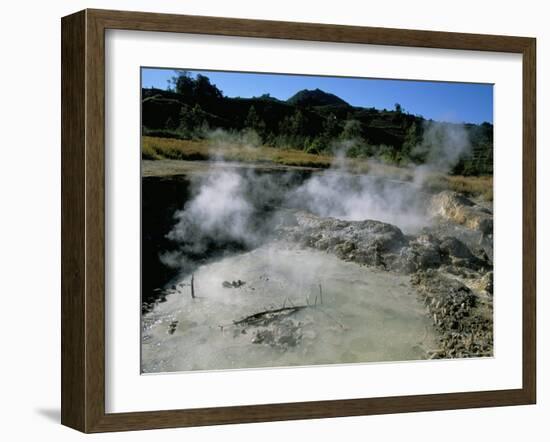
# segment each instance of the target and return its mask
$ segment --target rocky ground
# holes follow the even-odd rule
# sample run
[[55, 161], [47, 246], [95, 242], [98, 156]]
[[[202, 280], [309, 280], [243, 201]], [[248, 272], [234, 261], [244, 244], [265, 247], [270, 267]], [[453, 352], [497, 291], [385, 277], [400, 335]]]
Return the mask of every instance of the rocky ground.
[[488, 204], [477, 203], [456, 192], [444, 191], [432, 197], [428, 208], [434, 222], [416, 235], [406, 235], [397, 226], [373, 220], [355, 221], [346, 221], [333, 218], [322, 218], [303, 211], [287, 211], [277, 229], [279, 237], [305, 247], [312, 248], [336, 255], [340, 259], [382, 269], [391, 272], [410, 275], [410, 280], [440, 336], [438, 348], [431, 349], [426, 356], [432, 358], [492, 356], [493, 346], [493, 254], [492, 245], [493, 215]]

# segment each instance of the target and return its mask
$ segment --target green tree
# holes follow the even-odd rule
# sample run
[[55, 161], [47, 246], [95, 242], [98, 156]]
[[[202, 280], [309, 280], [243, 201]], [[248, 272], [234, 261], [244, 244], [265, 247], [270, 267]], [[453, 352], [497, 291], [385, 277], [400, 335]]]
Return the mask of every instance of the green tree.
[[216, 86], [211, 83], [209, 78], [203, 75], [199, 74], [194, 79], [186, 70], [178, 70], [176, 74], [170, 81], [175, 92], [184, 96], [187, 100], [187, 102], [199, 102], [208, 105], [214, 105], [219, 99], [223, 98], [223, 94]]
[[207, 103], [213, 103], [223, 97], [222, 93], [216, 86], [211, 83], [209, 78], [200, 74], [198, 74], [195, 80], [194, 91], [194, 95], [196, 100], [200, 102]]
[[297, 137], [304, 134], [305, 128], [305, 119], [303, 114], [301, 110], [297, 109], [293, 115], [287, 116], [283, 119], [279, 125], [279, 134], [287, 138], [295, 139]]
[[323, 120], [322, 135], [324, 139], [329, 140], [334, 138], [337, 134], [339, 128], [338, 123], [337, 117], [332, 112]]
[[359, 139], [362, 135], [362, 127], [361, 123], [357, 120], [353, 119], [349, 119], [345, 121], [343, 130], [341, 134], [341, 138], [345, 140]]
[[312, 140], [308, 140], [308, 141], [305, 145], [305, 151], [308, 153], [316, 154], [320, 154], [321, 153], [327, 149], [327, 145], [326, 140], [322, 137], [317, 137]]
[[297, 109], [294, 114], [289, 121], [289, 129], [291, 135], [296, 136], [303, 134], [305, 130], [305, 118], [301, 110]]
[[195, 82], [188, 72], [184, 70], [176, 71], [176, 75], [172, 77], [170, 81], [172, 85], [175, 92], [189, 98], [194, 98], [194, 92]]
[[414, 121], [408, 128], [405, 135], [402, 148], [402, 152], [404, 156], [409, 157], [416, 147], [420, 141], [420, 137], [419, 135], [417, 126]]
[[254, 106], [252, 104], [250, 107], [244, 123], [245, 128], [251, 129], [255, 131], [260, 135], [264, 133], [265, 129], [265, 123], [258, 114]]
[[183, 106], [180, 112], [180, 120], [178, 129], [185, 138], [190, 138], [195, 136], [199, 136], [208, 124], [205, 111], [204, 112], [199, 104], [195, 104], [192, 108], [189, 106]]

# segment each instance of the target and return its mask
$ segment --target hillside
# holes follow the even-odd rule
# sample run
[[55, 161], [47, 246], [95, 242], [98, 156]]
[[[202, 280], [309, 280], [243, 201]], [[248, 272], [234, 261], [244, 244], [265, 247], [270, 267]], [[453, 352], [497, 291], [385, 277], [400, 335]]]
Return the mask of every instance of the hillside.
[[373, 156], [386, 162], [399, 165], [413, 163], [421, 164], [430, 160], [424, 136], [427, 128], [440, 134], [449, 131], [465, 131], [471, 147], [467, 153], [454, 162], [452, 172], [465, 175], [491, 174], [493, 155], [493, 127], [490, 123], [459, 125], [435, 122], [404, 112], [398, 104], [394, 110], [354, 107], [335, 95], [316, 89], [299, 91], [286, 101], [281, 101], [267, 94], [251, 98], [228, 98], [206, 77], [200, 75], [195, 79], [183, 76], [179, 78], [173, 91], [149, 88], [142, 89], [142, 123], [144, 135], [182, 139], [200, 139], [209, 138], [215, 129], [222, 129], [230, 140], [246, 139], [247, 143], [302, 150], [311, 154], [331, 155], [334, 146], [344, 147], [348, 157], [368, 158]]
[[314, 90], [305, 89], [298, 92], [287, 100], [287, 103], [297, 106], [324, 106], [328, 105], [343, 106], [349, 106], [349, 104], [342, 99], [333, 94], [325, 92], [317, 88]]

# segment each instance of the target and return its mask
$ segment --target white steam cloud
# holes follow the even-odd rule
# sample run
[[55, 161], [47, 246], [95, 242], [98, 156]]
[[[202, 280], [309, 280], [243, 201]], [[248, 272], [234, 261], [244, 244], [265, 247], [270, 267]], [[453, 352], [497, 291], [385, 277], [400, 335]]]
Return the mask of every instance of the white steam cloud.
[[[305, 210], [320, 216], [351, 220], [373, 219], [393, 224], [407, 233], [414, 233], [430, 223], [427, 207], [428, 195], [421, 189], [426, 177], [434, 172], [447, 173], [471, 148], [467, 132], [463, 126], [454, 124], [431, 123], [426, 126], [423, 141], [412, 151], [427, 158], [426, 164], [409, 168], [413, 176], [412, 182], [401, 181], [377, 174], [355, 174], [346, 168], [343, 158], [347, 145], [342, 142], [331, 169], [304, 177], [304, 172], [260, 172], [244, 167], [211, 167], [205, 177], [194, 178], [192, 197], [175, 216], [176, 224], [167, 237], [180, 245], [178, 251], [165, 253], [162, 258], [165, 264], [174, 267], [188, 263], [187, 257], [206, 253], [213, 247], [232, 243], [249, 248], [259, 245], [267, 239], [277, 221], [277, 211], [281, 208], [293, 208]], [[223, 138], [228, 134], [222, 131], [213, 131], [211, 138], [214, 149], [223, 151], [224, 146], [230, 146], [236, 140]]]
[[196, 196], [185, 206], [184, 210], [176, 212], [175, 216], [177, 223], [167, 237], [173, 241], [185, 243], [188, 252], [197, 253], [204, 253], [208, 241], [231, 241], [246, 242], [249, 236], [250, 226], [249, 224], [253, 210], [253, 205], [245, 198], [246, 184], [242, 176], [234, 172], [228, 171], [218, 171], [214, 174], [212, 170], [200, 184]]
[[425, 209], [426, 199], [425, 194], [409, 183], [389, 180], [385, 178], [375, 178], [368, 175], [356, 175], [346, 172], [329, 170], [321, 174], [313, 176], [291, 194], [289, 200], [292, 206], [303, 208], [322, 217], [331, 217], [353, 221], [371, 219], [393, 224], [406, 231], [416, 231], [430, 223]]
[[430, 173], [449, 173], [462, 157], [470, 153], [472, 148], [468, 133], [463, 124], [439, 123], [430, 122], [425, 124], [422, 142], [415, 147], [410, 153], [425, 156], [426, 160], [425, 164], [419, 165], [414, 168], [414, 180], [418, 185], [422, 185]]

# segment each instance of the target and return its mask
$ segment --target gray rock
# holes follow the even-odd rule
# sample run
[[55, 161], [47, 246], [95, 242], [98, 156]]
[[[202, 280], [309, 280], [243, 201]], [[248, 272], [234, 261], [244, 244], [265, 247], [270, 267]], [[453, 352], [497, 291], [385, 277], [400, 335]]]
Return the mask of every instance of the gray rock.
[[400, 229], [390, 224], [372, 220], [356, 221], [346, 221], [333, 218], [321, 218], [306, 212], [299, 211], [295, 212], [288, 212], [287, 222], [277, 228], [280, 236], [290, 241], [297, 242], [301, 245], [327, 251], [332, 253], [344, 260], [348, 260], [375, 266], [385, 266], [384, 255], [396, 254], [407, 244], [407, 240]]

